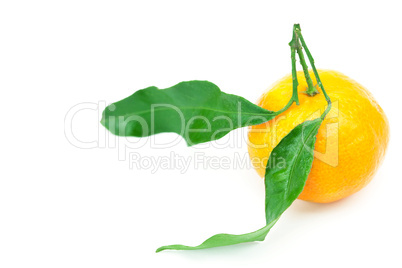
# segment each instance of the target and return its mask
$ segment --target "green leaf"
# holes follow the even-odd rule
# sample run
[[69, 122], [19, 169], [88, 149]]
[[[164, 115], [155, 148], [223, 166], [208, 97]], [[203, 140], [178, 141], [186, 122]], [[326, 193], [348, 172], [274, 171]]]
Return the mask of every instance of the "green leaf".
[[224, 93], [213, 83], [206, 81], [194, 81], [180, 82], [171, 88], [161, 89], [154, 87], [149, 87], [138, 91], [126, 98], [110, 105], [103, 112], [101, 124], [114, 134], [120, 136], [127, 136], [144, 137], [165, 132], [172, 132], [181, 135], [186, 141], [189, 146], [218, 139], [224, 136], [232, 130], [241, 127], [260, 124], [270, 120], [278, 114], [262, 108], [239, 96]]
[[[306, 121], [296, 127], [286, 136], [281, 141], [273, 150], [268, 161], [265, 176], [266, 200], [265, 204], [266, 218], [266, 226], [256, 231], [240, 235], [226, 234], [218, 234], [211, 237], [198, 246], [173, 245], [163, 246], [157, 249], [156, 252], [168, 249], [173, 250], [189, 250], [202, 249], [255, 241], [263, 241], [270, 230], [282, 214], [293, 202], [299, 196], [303, 189], [312, 165], [313, 159], [313, 151], [317, 133], [323, 119], [319, 118], [311, 121]], [[273, 165], [272, 163], [282, 163]]]
[[168, 249], [173, 250], [193, 250], [210, 248], [231, 245], [248, 242], [260, 241], [264, 240], [268, 232], [275, 223], [277, 221], [273, 221], [273, 222], [256, 231], [244, 234], [239, 235], [227, 234], [223, 234], [225, 233], [215, 235], [211, 237], [206, 240], [201, 244], [197, 246], [188, 246], [179, 244], [159, 247], [156, 251], [157, 253], [164, 250]]
[[[317, 119], [303, 122], [297, 126], [285, 137], [281, 141], [273, 150], [267, 164], [265, 179], [266, 201], [265, 199], [266, 221], [267, 223], [271, 222], [278, 218], [297, 198], [303, 190], [306, 181], [311, 169], [314, 157], [313, 152], [317, 133], [323, 119], [319, 118]], [[271, 163], [282, 163], [281, 159], [284, 159], [285, 167], [279, 164], [274, 165]]]

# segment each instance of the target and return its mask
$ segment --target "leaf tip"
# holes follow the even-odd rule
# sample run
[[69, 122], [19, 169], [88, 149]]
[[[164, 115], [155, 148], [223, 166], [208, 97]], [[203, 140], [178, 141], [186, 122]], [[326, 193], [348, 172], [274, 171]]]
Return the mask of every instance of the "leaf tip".
[[157, 248], [155, 252], [156, 253], [158, 253], [167, 249], [169, 248], [166, 246], [162, 246], [158, 248]]

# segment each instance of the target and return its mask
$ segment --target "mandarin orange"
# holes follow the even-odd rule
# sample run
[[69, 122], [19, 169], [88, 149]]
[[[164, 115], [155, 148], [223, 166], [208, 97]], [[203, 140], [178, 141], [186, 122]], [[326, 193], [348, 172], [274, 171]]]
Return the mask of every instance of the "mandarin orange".
[[[315, 146], [313, 165], [304, 189], [300, 195], [299, 199], [315, 202], [324, 203], [332, 202], [346, 197], [360, 190], [369, 183], [383, 160], [389, 139], [389, 124], [385, 114], [370, 92], [355, 81], [339, 72], [328, 70], [318, 70], [321, 80], [333, 104], [332, 108], [319, 129]], [[279, 142], [285, 136], [297, 125], [306, 120], [318, 118], [328, 105], [322, 93], [312, 96], [300, 92], [308, 88], [302, 71], [297, 72], [299, 84], [298, 88], [300, 105], [293, 104], [289, 109], [272, 120], [263, 124], [250, 127], [248, 135], [248, 149], [253, 164], [259, 175], [263, 177], [265, 173], [266, 164], [272, 150]], [[257, 104], [266, 109], [276, 111], [285, 106], [292, 94], [292, 76], [288, 75], [277, 82], [260, 97]], [[312, 72], [310, 74], [315, 83], [314, 76]], [[280, 159], [276, 159], [276, 163], [280, 163]]]

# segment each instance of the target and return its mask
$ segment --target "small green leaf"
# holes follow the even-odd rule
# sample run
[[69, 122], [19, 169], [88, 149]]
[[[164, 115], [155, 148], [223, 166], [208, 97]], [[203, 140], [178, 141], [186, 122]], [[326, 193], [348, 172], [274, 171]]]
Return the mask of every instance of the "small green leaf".
[[[163, 246], [157, 249], [156, 252], [168, 249], [173, 250], [189, 250], [202, 249], [255, 241], [263, 241], [270, 230], [282, 214], [293, 202], [299, 196], [303, 189], [312, 165], [313, 159], [313, 151], [317, 133], [323, 119], [319, 118], [311, 121], [306, 121], [296, 127], [286, 136], [281, 141], [273, 150], [268, 161], [265, 176], [266, 200], [265, 204], [266, 216], [266, 226], [256, 231], [249, 233], [240, 235], [226, 234], [218, 234], [211, 237], [198, 246], [173, 245]], [[280, 165], [270, 165], [273, 163], [283, 163]], [[282, 159], [285, 161], [276, 161]]]
[[172, 132], [181, 135], [186, 141], [189, 146], [218, 139], [224, 136], [232, 130], [241, 127], [260, 124], [270, 120], [278, 114], [262, 108], [239, 96], [224, 93], [213, 83], [206, 81], [194, 81], [180, 82], [171, 88], [161, 89], [154, 87], [149, 87], [138, 91], [126, 98], [108, 106], [103, 112], [101, 123], [114, 134], [120, 136], [127, 136], [144, 137], [165, 132]]

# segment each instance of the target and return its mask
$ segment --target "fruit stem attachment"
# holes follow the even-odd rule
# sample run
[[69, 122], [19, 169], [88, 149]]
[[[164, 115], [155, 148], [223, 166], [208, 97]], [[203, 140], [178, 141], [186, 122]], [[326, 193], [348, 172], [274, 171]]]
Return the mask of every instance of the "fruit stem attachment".
[[314, 63], [314, 60], [309, 50], [301, 33], [301, 29], [299, 24], [294, 24], [294, 31], [298, 39], [300, 39], [302, 46], [306, 52], [308, 58], [312, 68], [318, 85], [321, 89], [323, 93], [328, 104], [327, 108], [321, 116], [323, 120], [330, 110], [332, 105], [331, 102], [330, 98], [327, 94], [321, 81], [317, 70]]
[[306, 90], [307, 91], [302, 92], [306, 94], [309, 96], [314, 96], [319, 93], [317, 89], [314, 87], [313, 82], [310, 76], [308, 71], [308, 67], [305, 60], [304, 55], [302, 48], [304, 48], [300, 45], [299, 40], [299, 32], [296, 30], [300, 28], [299, 24], [294, 24], [293, 29], [293, 37], [291, 42], [289, 45], [295, 49], [293, 50], [296, 50], [299, 57], [300, 63], [302, 66], [305, 78], [308, 86]]

